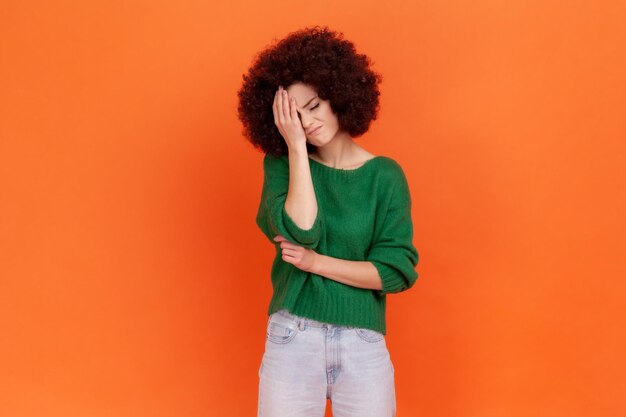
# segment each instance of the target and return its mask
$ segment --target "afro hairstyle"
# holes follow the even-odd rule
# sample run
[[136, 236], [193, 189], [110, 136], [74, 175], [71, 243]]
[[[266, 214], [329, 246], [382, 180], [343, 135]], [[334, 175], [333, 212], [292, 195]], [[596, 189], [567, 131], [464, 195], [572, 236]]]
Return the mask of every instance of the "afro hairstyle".
[[[290, 33], [285, 37], [257, 54], [247, 74], [243, 74], [243, 84], [238, 92], [238, 116], [244, 127], [242, 134], [257, 148], [276, 157], [288, 154], [288, 147], [274, 122], [274, 117], [272, 107], [275, 93], [279, 86], [286, 88], [295, 83], [300, 82], [313, 88], [322, 100], [329, 100], [332, 111], [337, 117], [340, 130], [346, 132], [352, 137], [359, 137], [367, 131], [372, 120], [376, 120], [379, 107], [379, 93], [378, 85], [382, 80], [382, 75], [370, 69], [371, 59], [367, 56], [356, 52], [354, 44], [344, 38], [343, 34], [317, 25], [311, 28], [306, 28]], [[316, 147], [307, 142], [307, 149], [310, 154]]]

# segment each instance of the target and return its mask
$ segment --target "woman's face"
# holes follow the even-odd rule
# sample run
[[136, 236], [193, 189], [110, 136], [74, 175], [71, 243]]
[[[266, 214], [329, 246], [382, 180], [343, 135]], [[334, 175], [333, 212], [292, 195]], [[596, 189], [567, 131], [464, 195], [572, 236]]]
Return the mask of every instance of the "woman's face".
[[329, 100], [321, 100], [313, 88], [305, 84], [299, 82], [291, 85], [287, 88], [288, 95], [295, 98], [296, 106], [299, 116], [307, 138], [307, 142], [318, 147], [323, 146], [332, 140], [339, 130], [339, 125], [338, 120], [331, 108]]

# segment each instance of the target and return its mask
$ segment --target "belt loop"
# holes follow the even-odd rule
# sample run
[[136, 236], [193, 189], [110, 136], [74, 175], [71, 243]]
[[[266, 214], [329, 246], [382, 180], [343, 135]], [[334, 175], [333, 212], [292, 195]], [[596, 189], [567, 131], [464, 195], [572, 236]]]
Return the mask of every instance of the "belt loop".
[[303, 331], [305, 328], [305, 320], [304, 318], [300, 318], [298, 323], [298, 327], [300, 331]]

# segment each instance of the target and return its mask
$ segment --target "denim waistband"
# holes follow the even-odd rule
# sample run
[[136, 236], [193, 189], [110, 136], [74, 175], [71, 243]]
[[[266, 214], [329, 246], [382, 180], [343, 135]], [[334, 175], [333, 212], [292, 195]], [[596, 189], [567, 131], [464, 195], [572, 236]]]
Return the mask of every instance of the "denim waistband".
[[278, 314], [282, 316], [292, 320], [297, 323], [300, 328], [303, 328], [303, 326], [317, 327], [324, 328], [334, 328], [353, 329], [357, 327], [352, 326], [342, 325], [338, 325], [319, 321], [305, 317], [298, 316], [291, 313], [286, 309], [283, 308], [275, 312], [274, 314]]

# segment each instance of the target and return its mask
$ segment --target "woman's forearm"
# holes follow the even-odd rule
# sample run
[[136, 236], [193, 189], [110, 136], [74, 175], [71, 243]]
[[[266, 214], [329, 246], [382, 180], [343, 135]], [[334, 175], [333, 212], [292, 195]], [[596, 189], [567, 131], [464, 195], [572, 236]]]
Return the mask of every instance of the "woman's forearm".
[[377, 290], [382, 289], [382, 282], [377, 269], [370, 261], [354, 261], [341, 259], [319, 254], [317, 254], [313, 267], [310, 272], [349, 285], [362, 288]]
[[302, 146], [290, 147], [288, 156], [289, 160], [289, 183], [288, 194], [285, 203], [285, 209], [287, 213], [299, 227], [305, 230], [310, 229], [313, 225], [317, 215], [318, 207], [313, 185], [310, 169], [306, 143], [302, 143]]

